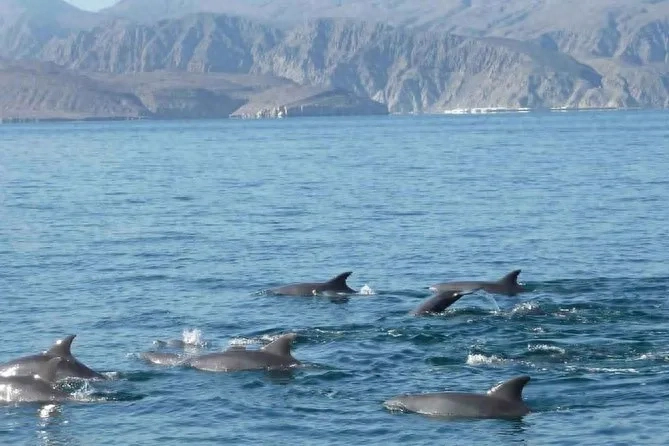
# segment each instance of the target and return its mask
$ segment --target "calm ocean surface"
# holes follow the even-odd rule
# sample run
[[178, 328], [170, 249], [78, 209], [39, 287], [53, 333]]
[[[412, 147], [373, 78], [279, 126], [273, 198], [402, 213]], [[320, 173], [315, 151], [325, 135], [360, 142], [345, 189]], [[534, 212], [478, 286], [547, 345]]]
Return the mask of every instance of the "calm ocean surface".
[[[113, 378], [109, 381], [67, 384], [92, 402], [68, 403], [46, 410], [30, 405], [0, 405], [0, 444], [87, 445], [150, 444], [348, 444], [535, 444], [668, 444], [669, 385], [669, 112], [591, 112], [517, 115], [335, 118], [251, 121], [135, 122], [0, 125], [0, 362], [43, 350], [64, 334], [78, 334], [72, 350], [81, 361]], [[298, 332], [293, 354], [307, 366], [288, 373], [211, 373], [146, 365], [138, 356], [158, 339], [181, 339], [183, 330], [193, 330], [212, 352], [243, 341], [261, 345], [282, 332]], [[495, 383], [522, 374], [533, 377], [523, 393], [534, 412], [520, 421], [446, 421], [386, 411], [381, 402], [399, 393], [453, 390], [485, 393]], [[495, 279], [518, 267], [533, 292], [514, 297], [469, 295], [439, 316], [416, 318], [406, 314], [428, 296], [428, 284], [455, 279]], [[353, 296], [347, 301], [262, 295], [262, 290], [288, 282], [325, 280], [348, 269], [354, 271], [348, 284], [357, 289], [367, 284], [376, 294]]]

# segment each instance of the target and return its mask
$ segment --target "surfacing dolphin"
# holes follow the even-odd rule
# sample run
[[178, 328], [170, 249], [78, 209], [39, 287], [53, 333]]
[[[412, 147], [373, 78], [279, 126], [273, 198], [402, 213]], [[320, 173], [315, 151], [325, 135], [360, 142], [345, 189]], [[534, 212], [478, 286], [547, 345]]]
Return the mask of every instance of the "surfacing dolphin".
[[221, 352], [186, 357], [173, 353], [149, 352], [142, 354], [142, 358], [155, 364], [164, 365], [180, 365], [192, 367], [200, 370], [216, 372], [223, 372], [257, 370], [284, 370], [298, 365], [301, 363], [291, 355], [291, 345], [297, 335], [293, 332], [281, 336], [259, 350], [249, 350], [242, 346], [234, 346], [225, 351]]
[[55, 388], [53, 383], [56, 378], [57, 370], [63, 359], [55, 356], [48, 361], [40, 363], [38, 373], [28, 376], [22, 376], [0, 377], [0, 401], [7, 402], [24, 402], [43, 403], [64, 401], [72, 398], [68, 394]]
[[420, 315], [440, 313], [459, 300], [462, 296], [473, 293], [476, 289], [461, 291], [444, 291], [436, 294], [424, 301], [424, 302], [411, 312], [412, 315], [420, 316]]
[[47, 363], [52, 359], [58, 357], [62, 359], [57, 366], [56, 379], [74, 378], [91, 379], [105, 379], [104, 376], [94, 371], [76, 359], [71, 352], [71, 345], [76, 335], [69, 335], [64, 338], [56, 341], [50, 349], [42, 353], [18, 358], [2, 364], [0, 364], [0, 376], [32, 376], [37, 374], [42, 370], [42, 366]]
[[333, 296], [355, 294], [357, 291], [352, 289], [347, 285], [346, 280], [353, 272], [349, 271], [338, 275], [326, 282], [302, 283], [291, 284], [268, 290], [270, 294], [279, 295], [302, 296], [314, 296], [318, 295]]
[[462, 281], [441, 283], [430, 286], [429, 289], [437, 293], [448, 291], [467, 291], [471, 290], [475, 291], [481, 289], [492, 294], [502, 294], [512, 296], [529, 290], [517, 282], [518, 276], [522, 270], [518, 269], [513, 271], [496, 281]]
[[487, 418], [518, 419], [530, 412], [529, 408], [522, 399], [522, 390], [529, 380], [530, 376], [518, 376], [491, 388], [486, 394], [480, 394], [449, 392], [411, 395], [402, 395], [383, 402], [386, 409], [413, 412], [430, 416], [450, 418]]

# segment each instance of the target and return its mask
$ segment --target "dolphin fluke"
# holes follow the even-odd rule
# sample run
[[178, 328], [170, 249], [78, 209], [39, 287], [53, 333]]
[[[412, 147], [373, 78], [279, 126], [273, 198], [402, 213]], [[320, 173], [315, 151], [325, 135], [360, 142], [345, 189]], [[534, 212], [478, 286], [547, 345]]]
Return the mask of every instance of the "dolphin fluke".
[[67, 357], [72, 356], [71, 350], [71, 346], [74, 339], [75, 339], [76, 335], [69, 335], [64, 338], [57, 340], [50, 349], [45, 352], [47, 355], [52, 356]]
[[43, 364], [40, 371], [36, 375], [36, 377], [46, 382], [51, 383], [55, 382], [58, 370], [59, 365], [63, 359], [60, 357], [54, 357], [47, 362]]
[[490, 389], [487, 394], [491, 396], [514, 402], [522, 402], [522, 392], [525, 386], [530, 380], [530, 376], [522, 376], [516, 377], [497, 385]]
[[289, 333], [281, 336], [269, 344], [268, 344], [261, 349], [262, 351], [280, 356], [287, 356], [292, 357], [291, 352], [291, 348], [292, 342], [296, 339], [297, 335], [296, 333]]

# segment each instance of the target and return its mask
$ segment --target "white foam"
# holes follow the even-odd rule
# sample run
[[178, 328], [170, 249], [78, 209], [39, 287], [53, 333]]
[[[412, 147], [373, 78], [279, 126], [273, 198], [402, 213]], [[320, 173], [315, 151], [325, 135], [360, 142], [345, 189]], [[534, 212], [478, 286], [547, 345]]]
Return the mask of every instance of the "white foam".
[[370, 286], [366, 284], [358, 290], [358, 294], [363, 295], [375, 295], [376, 293]]
[[109, 371], [111, 372], [106, 372], [100, 373], [104, 376], [109, 380], [116, 380], [120, 378], [120, 373], [116, 371]]
[[631, 368], [608, 368], [605, 367], [601, 368], [586, 368], [587, 371], [593, 373], [603, 372], [606, 373], [613, 373], [617, 374], [622, 373], [635, 373], [633, 374], [639, 373], [639, 371], [635, 369]]
[[475, 366], [482, 365], [499, 364], [505, 362], [504, 359], [494, 355], [488, 356], [481, 354], [469, 354], [466, 361], [467, 365]]
[[272, 342], [282, 336], [282, 334], [272, 335], [266, 335], [261, 336], [260, 338], [248, 338], [242, 337], [234, 338], [229, 341], [229, 345], [232, 347], [237, 346], [243, 346], [252, 345], [263, 344], [263, 342], [268, 343]]
[[639, 371], [633, 368], [618, 368], [596, 367], [590, 367], [578, 368], [573, 366], [569, 366], [565, 368], [570, 371], [579, 370], [583, 370], [590, 373], [603, 373], [624, 374], [629, 373], [638, 375]]
[[229, 345], [232, 346], [244, 346], [248, 345], [257, 344], [257, 340], [247, 338], [243, 338], [239, 337], [241, 338], [234, 338], [229, 341]]
[[541, 312], [540, 306], [534, 302], [524, 302], [515, 306], [511, 311], [512, 314], [536, 314]]
[[545, 352], [558, 353], [562, 355], [566, 353], [565, 349], [560, 347], [546, 344], [537, 344], [533, 345], [528, 343], [527, 351], [534, 352]]

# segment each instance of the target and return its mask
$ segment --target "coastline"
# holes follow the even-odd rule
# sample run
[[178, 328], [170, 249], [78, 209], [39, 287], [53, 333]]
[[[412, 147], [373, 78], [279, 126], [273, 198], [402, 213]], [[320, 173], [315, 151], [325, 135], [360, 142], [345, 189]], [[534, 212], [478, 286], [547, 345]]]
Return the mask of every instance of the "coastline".
[[211, 120], [268, 120], [323, 117], [328, 117], [332, 118], [350, 116], [431, 116], [473, 116], [503, 114], [569, 113], [578, 112], [611, 112], [634, 111], [655, 111], [668, 110], [663, 108], [654, 108], [628, 107], [624, 108], [608, 107], [576, 108], [540, 108], [534, 109], [524, 108], [474, 107], [473, 108], [449, 109], [441, 112], [425, 113], [381, 113], [375, 114], [363, 113], [359, 114], [355, 113], [305, 114], [281, 114], [275, 115], [267, 114], [249, 115], [241, 116], [234, 114], [224, 117], [219, 116], [203, 117], [148, 116], [72, 117], [0, 117], [0, 125], [43, 123], [96, 122], [144, 121]]

